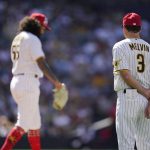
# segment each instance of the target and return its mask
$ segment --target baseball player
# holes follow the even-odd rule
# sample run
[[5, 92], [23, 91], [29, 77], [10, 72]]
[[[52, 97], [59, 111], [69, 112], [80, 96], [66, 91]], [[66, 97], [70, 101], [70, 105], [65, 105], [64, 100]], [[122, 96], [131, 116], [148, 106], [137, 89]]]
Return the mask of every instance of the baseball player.
[[150, 106], [149, 102], [150, 96], [150, 80], [149, 76], [150, 72], [150, 46], [147, 42], [140, 38], [141, 22], [141, 15], [134, 13], [127, 13], [123, 18], [123, 31], [125, 39], [115, 44], [113, 48], [113, 54], [114, 76], [114, 89], [117, 93], [117, 97], [116, 118], [116, 127], [118, 142], [119, 150], [134, 150], [135, 141], [138, 150], [150, 150], [150, 121], [148, 120], [150, 112]]
[[11, 57], [13, 65], [12, 69], [13, 77], [11, 81], [10, 87], [12, 95], [18, 106], [18, 115], [17, 122], [15, 126], [11, 131], [7, 137], [1, 149], [2, 150], [11, 150], [26, 132], [28, 135], [28, 140], [32, 149], [33, 150], [41, 150], [40, 141], [40, 133], [41, 121], [39, 109], [39, 98], [40, 92], [39, 88], [40, 84], [39, 79], [45, 75], [48, 79], [55, 87], [56, 90], [60, 90], [62, 87], [62, 83], [60, 83], [50, 69], [45, 59], [45, 56], [42, 49], [41, 42], [39, 38], [46, 30], [52, 30], [48, 26], [48, 22], [46, 16], [40, 13], [34, 13], [29, 16], [24, 17], [20, 22], [19, 29], [19, 33], [14, 39], [12, 43], [11, 50]]

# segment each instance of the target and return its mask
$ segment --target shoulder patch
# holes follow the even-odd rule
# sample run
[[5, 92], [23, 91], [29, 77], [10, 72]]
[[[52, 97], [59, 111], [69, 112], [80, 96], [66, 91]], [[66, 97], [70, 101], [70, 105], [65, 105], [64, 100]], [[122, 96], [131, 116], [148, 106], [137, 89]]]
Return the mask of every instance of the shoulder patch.
[[114, 61], [113, 60], [113, 65], [115, 69], [118, 68], [118, 67], [120, 63], [121, 59], [118, 60]]

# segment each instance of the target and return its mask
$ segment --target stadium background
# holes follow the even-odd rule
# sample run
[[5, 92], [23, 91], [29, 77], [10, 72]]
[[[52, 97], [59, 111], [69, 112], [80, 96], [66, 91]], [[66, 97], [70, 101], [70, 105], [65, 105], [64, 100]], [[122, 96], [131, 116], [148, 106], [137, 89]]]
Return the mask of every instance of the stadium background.
[[[23, 17], [33, 12], [41, 12], [47, 15], [52, 28], [52, 32], [48, 32], [42, 37], [43, 47], [49, 63], [59, 79], [67, 84], [70, 94], [69, 102], [64, 110], [60, 112], [56, 111], [51, 107], [52, 99], [52, 85], [48, 83], [45, 78], [41, 80], [41, 87], [40, 108], [42, 119], [42, 127], [41, 131], [42, 139], [42, 147], [50, 149], [65, 149], [69, 148], [76, 149], [107, 149], [105, 148], [117, 149], [116, 137], [114, 120], [115, 114], [116, 95], [113, 90], [112, 57], [112, 47], [114, 43], [122, 39], [123, 39], [121, 23], [121, 19], [124, 14], [128, 12], [136, 12], [141, 14], [143, 18], [142, 37], [150, 43], [150, 17], [149, 12], [150, 4], [150, 0], [65, 0], [28, 0], [24, 1], [20, 0], [0, 0], [0, 144], [1, 146], [7, 133], [15, 122], [16, 120], [16, 105], [11, 96], [9, 88], [9, 84], [12, 76], [11, 72], [10, 49], [11, 42], [16, 33], [18, 25], [18, 21]], [[91, 130], [91, 126], [96, 122], [109, 117], [112, 118], [113, 123], [110, 126], [100, 129]], [[16, 148], [28, 148], [29, 146], [25, 135], [24, 138], [17, 144]]]

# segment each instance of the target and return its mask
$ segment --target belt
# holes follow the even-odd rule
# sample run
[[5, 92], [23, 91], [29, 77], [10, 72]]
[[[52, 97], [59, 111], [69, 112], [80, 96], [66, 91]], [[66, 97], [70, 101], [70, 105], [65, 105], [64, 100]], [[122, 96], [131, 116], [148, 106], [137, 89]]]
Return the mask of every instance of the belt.
[[128, 89], [135, 89], [133, 88], [125, 88], [127, 89], [123, 89], [123, 93], [125, 94]]
[[124, 95], [126, 93], [126, 89], [124, 89], [123, 91]]
[[[14, 76], [22, 76], [27, 74], [24, 73], [17, 73], [19, 74], [14, 74]], [[34, 77], [37, 78], [38, 78], [38, 75], [37, 74], [33, 74]]]

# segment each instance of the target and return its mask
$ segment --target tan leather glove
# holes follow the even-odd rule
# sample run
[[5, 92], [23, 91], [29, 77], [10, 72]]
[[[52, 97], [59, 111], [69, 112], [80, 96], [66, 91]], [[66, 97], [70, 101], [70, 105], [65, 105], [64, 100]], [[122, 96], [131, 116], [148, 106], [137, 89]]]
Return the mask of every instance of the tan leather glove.
[[55, 108], [57, 110], [62, 110], [66, 104], [68, 100], [68, 89], [67, 91], [66, 86], [63, 82], [62, 85], [61, 89], [59, 89], [59, 90], [55, 88], [53, 91], [54, 92], [53, 97], [54, 97], [53, 104], [52, 103], [53, 108]]

